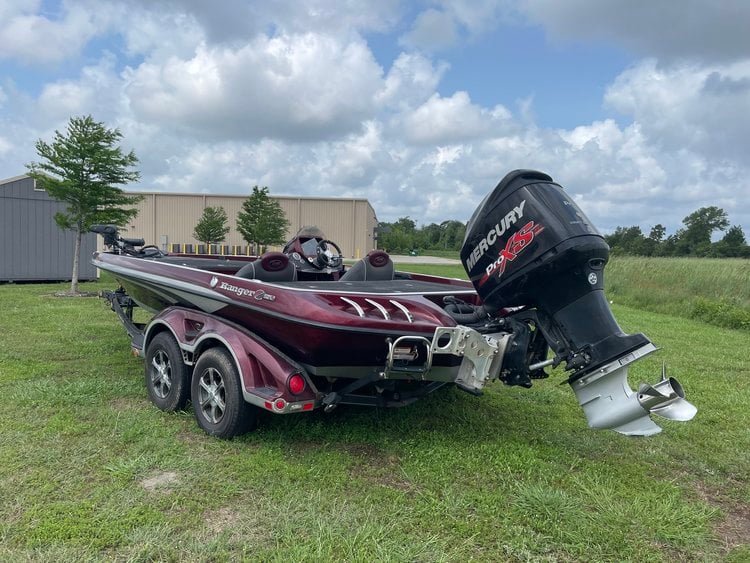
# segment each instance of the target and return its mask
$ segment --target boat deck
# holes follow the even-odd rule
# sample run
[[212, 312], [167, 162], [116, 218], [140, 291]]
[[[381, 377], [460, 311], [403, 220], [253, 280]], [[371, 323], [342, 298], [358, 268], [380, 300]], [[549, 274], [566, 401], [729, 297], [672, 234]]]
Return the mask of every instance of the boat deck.
[[385, 294], [418, 294], [422, 295], [431, 294], [475, 294], [474, 288], [419, 280], [395, 279], [394, 280], [372, 281], [310, 281], [274, 282], [273, 285], [296, 290], [321, 292], [342, 293]]

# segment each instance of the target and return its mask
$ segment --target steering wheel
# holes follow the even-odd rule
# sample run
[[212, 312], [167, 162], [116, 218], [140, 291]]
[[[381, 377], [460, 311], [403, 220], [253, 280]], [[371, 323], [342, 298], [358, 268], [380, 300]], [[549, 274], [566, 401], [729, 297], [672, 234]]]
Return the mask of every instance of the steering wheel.
[[[331, 240], [320, 240], [316, 247], [316, 258], [313, 265], [319, 269], [322, 269], [327, 267], [332, 268], [337, 268], [341, 266], [343, 262], [342, 252], [339, 246]], [[330, 257], [325, 253], [328, 249], [327, 245], [334, 247], [338, 254]]]

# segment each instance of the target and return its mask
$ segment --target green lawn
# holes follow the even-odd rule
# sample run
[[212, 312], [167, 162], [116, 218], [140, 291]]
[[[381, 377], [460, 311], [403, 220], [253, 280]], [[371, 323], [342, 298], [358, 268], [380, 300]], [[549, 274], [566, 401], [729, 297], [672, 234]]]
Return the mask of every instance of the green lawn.
[[[203, 435], [189, 413], [165, 414], [149, 404], [144, 390], [142, 361], [129, 355], [128, 340], [116, 317], [100, 299], [50, 297], [65, 285], [0, 286], [0, 382], [4, 391], [0, 411], [0, 560], [271, 560], [518, 561], [599, 560], [619, 561], [750, 560], [750, 367], [747, 332], [713, 327], [686, 319], [615, 305], [614, 312], [626, 330], [646, 332], [663, 350], [633, 367], [632, 381], [655, 380], [664, 359], [700, 412], [689, 423], [663, 422], [664, 433], [641, 440], [589, 429], [571, 391], [560, 384], [561, 372], [527, 390], [494, 385], [480, 399], [449, 388], [405, 409], [388, 411], [342, 407], [330, 414], [265, 415], [257, 431], [230, 442]], [[89, 292], [112, 285], [84, 284]]]

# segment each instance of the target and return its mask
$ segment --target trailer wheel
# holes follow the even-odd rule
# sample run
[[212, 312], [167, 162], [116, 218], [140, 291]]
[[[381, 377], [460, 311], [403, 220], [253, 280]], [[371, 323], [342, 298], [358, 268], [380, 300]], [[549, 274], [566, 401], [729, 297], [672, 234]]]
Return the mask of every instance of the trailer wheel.
[[161, 332], [152, 339], [147, 348], [145, 367], [145, 382], [148, 395], [151, 401], [160, 409], [167, 412], [172, 412], [184, 409], [189, 397], [189, 370], [183, 361], [182, 354], [177, 342], [172, 335], [166, 332]]
[[191, 393], [194, 413], [198, 423], [208, 434], [222, 438], [231, 438], [253, 429], [257, 419], [257, 410], [244, 400], [238, 371], [230, 354], [222, 348], [216, 347], [208, 350], [202, 354], [196, 363], [192, 380]]

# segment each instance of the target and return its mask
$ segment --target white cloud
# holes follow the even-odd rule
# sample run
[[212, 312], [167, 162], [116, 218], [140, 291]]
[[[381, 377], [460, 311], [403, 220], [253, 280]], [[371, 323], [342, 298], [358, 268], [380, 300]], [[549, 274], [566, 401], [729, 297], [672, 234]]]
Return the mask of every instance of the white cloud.
[[619, 112], [629, 115], [641, 125], [646, 135], [659, 141], [664, 147], [672, 150], [689, 149], [711, 158], [744, 158], [747, 154], [747, 148], [750, 144], [750, 60], [729, 64], [700, 66], [681, 63], [662, 67], [652, 59], [644, 61], [622, 73], [608, 89], [604, 100]]
[[[381, 0], [374, 2], [367, 0], [281, 0], [274, 2], [258, 2], [255, 6], [255, 12], [259, 20], [272, 22], [282, 31], [293, 33], [311, 30], [339, 35], [345, 35], [351, 32], [371, 31], [384, 32], [396, 25], [406, 8], [401, 0]], [[193, 0], [202, 4], [202, 0]]]
[[409, 31], [400, 37], [399, 43], [406, 47], [431, 52], [444, 51], [458, 44], [462, 40], [470, 41], [497, 28], [501, 22], [510, 22], [520, 19], [515, 2], [492, 0], [438, 0], [436, 8], [428, 8], [418, 14]]
[[440, 3], [446, 12], [472, 35], [476, 36], [494, 29], [502, 22], [511, 22], [517, 20], [515, 2], [504, 0], [441, 0]]
[[261, 37], [239, 48], [199, 46], [194, 56], [187, 60], [173, 57], [163, 64], [145, 62], [129, 74], [127, 93], [133, 110], [139, 119], [152, 120], [168, 127], [188, 131], [202, 138], [278, 138], [294, 141], [333, 137], [357, 129], [362, 120], [371, 117], [375, 104], [375, 96], [381, 87], [382, 71], [364, 42], [356, 41], [343, 44], [329, 36], [309, 33], [295, 36]]
[[501, 106], [497, 106], [494, 110], [490, 111], [473, 104], [466, 92], [460, 91], [446, 98], [434, 93], [425, 103], [403, 118], [403, 128], [406, 139], [414, 143], [423, 144], [441, 144], [485, 137], [492, 132], [496, 134], [506, 126], [511, 113]]
[[85, 2], [64, 2], [61, 7], [61, 12], [57, 18], [39, 13], [40, 2], [9, 2], [0, 7], [0, 59], [17, 59], [25, 63], [48, 63], [61, 61], [78, 53], [87, 42], [106, 28], [109, 22], [109, 16], [106, 8], [102, 10], [89, 9]]
[[533, 22], [541, 24], [554, 37], [568, 41], [595, 40], [615, 41], [638, 54], [668, 59], [689, 58], [704, 61], [725, 61], [746, 58], [750, 52], [750, 34], [746, 31], [750, 20], [750, 3], [745, 0], [727, 0], [717, 3], [700, 0], [637, 2], [626, 0], [593, 1], [588, 0], [520, 0], [519, 7]]
[[37, 100], [37, 119], [47, 123], [66, 122], [70, 116], [90, 114], [100, 121], [115, 121], [123, 110], [121, 96], [121, 80], [115, 69], [114, 57], [106, 52], [101, 60], [94, 65], [83, 67], [76, 79], [61, 80], [49, 83], [44, 86]]
[[455, 145], [451, 146], [442, 146], [438, 147], [433, 151], [424, 156], [420, 164], [431, 166], [433, 176], [437, 176], [445, 174], [447, 168], [457, 162], [463, 155], [465, 151], [464, 147], [460, 145]]
[[622, 139], [622, 133], [613, 119], [606, 119], [608, 120], [595, 122], [590, 125], [584, 125], [576, 127], [569, 131], [561, 131], [560, 133], [563, 139], [569, 143], [575, 149], [580, 150], [584, 148], [587, 143], [593, 143], [602, 151], [607, 154], [612, 154], [614, 146]]
[[393, 63], [387, 74], [383, 86], [376, 97], [378, 103], [387, 107], [400, 110], [407, 110], [420, 104], [434, 93], [443, 75], [448, 69], [447, 63], [434, 64], [423, 55], [411, 53], [401, 53]]
[[383, 150], [382, 125], [375, 121], [364, 122], [361, 133], [350, 135], [342, 141], [337, 141], [331, 144], [328, 158], [321, 158], [320, 162], [324, 167], [322, 181], [323, 185], [342, 186], [347, 186], [351, 189], [369, 188], [376, 176], [384, 172], [384, 168], [389, 165], [389, 160]]
[[205, 32], [203, 28], [192, 14], [183, 12], [152, 11], [135, 6], [126, 13], [121, 14], [122, 24], [119, 29], [125, 41], [125, 52], [130, 56], [146, 55], [151, 62], [164, 62], [171, 57], [190, 58], [195, 52], [196, 46], [205, 40]]
[[0, 156], [2, 156], [6, 153], [10, 152], [10, 151], [13, 147], [12, 143], [7, 139], [1, 136], [0, 137]]
[[334, 35], [343, 39], [350, 39], [360, 33], [372, 31], [385, 32], [398, 22], [405, 8], [400, 0], [382, 0], [375, 2], [364, 0], [275, 0], [271, 2], [253, 2], [246, 0], [223, 0], [219, 2], [207, 2], [203, 0], [162, 0], [156, 10], [152, 0], [132, 0], [131, 5], [136, 4], [145, 14], [155, 14], [162, 19], [189, 21], [199, 27], [204, 40], [210, 45], [242, 43], [271, 29], [275, 34], [284, 35], [304, 34], [309, 32]]
[[418, 15], [411, 30], [398, 41], [408, 47], [434, 52], [449, 48], [456, 44], [458, 37], [453, 18], [444, 12], [429, 8]]

